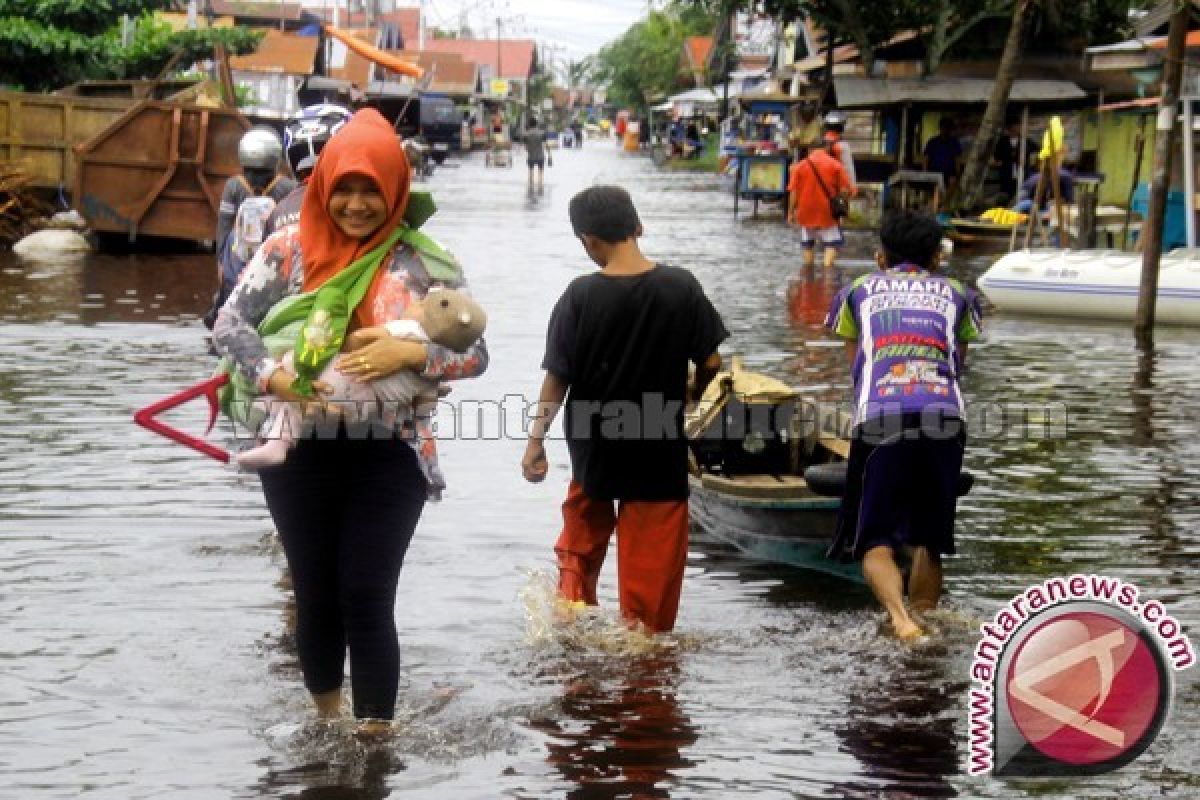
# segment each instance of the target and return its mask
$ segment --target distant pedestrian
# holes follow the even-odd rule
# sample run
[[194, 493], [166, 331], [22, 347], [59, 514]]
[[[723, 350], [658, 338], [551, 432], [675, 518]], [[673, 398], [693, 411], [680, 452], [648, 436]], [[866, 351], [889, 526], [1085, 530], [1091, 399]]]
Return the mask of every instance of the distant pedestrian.
[[853, 361], [854, 417], [846, 485], [836, 537], [829, 556], [861, 559], [867, 584], [888, 613], [895, 634], [904, 641], [920, 637], [923, 632], [904, 605], [904, 580], [895, 560], [900, 551], [911, 549], [912, 566], [907, 588], [912, 609], [925, 612], [937, 606], [942, 588], [942, 555], [955, 553], [954, 531], [957, 491], [966, 437], [964, 401], [959, 384], [969, 342], [979, 337], [981, 328], [979, 302], [957, 281], [940, 274], [942, 228], [931, 215], [902, 211], [889, 214], [882, 223], [877, 261], [881, 271], [858, 278], [836, 297], [825, 324], [846, 340]]
[[545, 131], [541, 128], [537, 117], [529, 117], [528, 126], [521, 137], [526, 150], [526, 161], [528, 169], [528, 185], [530, 189], [542, 190], [544, 185], [544, 171], [546, 164]]
[[857, 178], [852, 149], [845, 137], [845, 128], [848, 120], [845, 113], [835, 110], [826, 114], [822, 124], [823, 132], [822, 137], [831, 154], [840, 161], [851, 183], [857, 185]]
[[923, 158], [925, 170], [942, 175], [945, 186], [945, 196], [949, 196], [955, 188], [963, 154], [963, 150], [960, 140], [955, 134], [955, 125], [951, 118], [943, 116], [939, 122], [939, 133], [928, 140], [923, 148]]
[[788, 185], [788, 221], [800, 227], [804, 266], [811, 267], [815, 262], [815, 250], [818, 242], [822, 243], [825, 268], [832, 268], [836, 260], [839, 248], [845, 245], [839, 218], [834, 215], [834, 198], [844, 199], [856, 193], [856, 189], [839, 160], [830, 153], [830, 145], [817, 142], [811, 147], [807, 155], [796, 162], [790, 169]]
[[[636, 243], [644, 231], [627, 191], [613, 186], [594, 186], [576, 195], [569, 204], [570, 223], [588, 255], [602, 270], [575, 278], [561, 297], [550, 317], [538, 409], [522, 462], [523, 477], [534, 483], [544, 480], [549, 469], [543, 441], [558, 410], [566, 399], [565, 427], [573, 474], [562, 510], [564, 523], [555, 547], [559, 568], [558, 594], [567, 602], [596, 605], [598, 579], [612, 533], [616, 530], [620, 610], [627, 621], [651, 632], [670, 631], [675, 624], [687, 553], [688, 529], [688, 445], [683, 430], [684, 401], [697, 398], [722, 365], [716, 348], [728, 335], [721, 319], [691, 272], [648, 260]], [[696, 369], [689, 387], [689, 363]]]

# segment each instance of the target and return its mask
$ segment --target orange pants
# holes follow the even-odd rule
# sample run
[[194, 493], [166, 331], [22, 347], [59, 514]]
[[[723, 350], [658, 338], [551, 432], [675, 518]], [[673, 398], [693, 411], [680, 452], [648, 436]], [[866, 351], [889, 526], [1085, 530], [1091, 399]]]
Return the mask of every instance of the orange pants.
[[614, 502], [590, 499], [577, 482], [571, 481], [563, 509], [564, 527], [555, 545], [559, 568], [558, 592], [568, 600], [597, 605], [596, 587], [612, 533], [617, 530], [618, 591], [621, 612], [627, 620], [642, 622], [651, 632], [666, 632], [673, 628], [678, 609], [688, 545], [688, 513], [686, 500], [658, 502], [638, 501], [618, 501], [614, 511]]

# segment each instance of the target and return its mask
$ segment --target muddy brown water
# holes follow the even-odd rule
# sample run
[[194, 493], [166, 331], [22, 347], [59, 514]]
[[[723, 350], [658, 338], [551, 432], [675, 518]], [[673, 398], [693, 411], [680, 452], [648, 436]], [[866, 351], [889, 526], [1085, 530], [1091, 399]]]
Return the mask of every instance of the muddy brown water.
[[[397, 611], [404, 667], [397, 738], [374, 750], [311, 724], [290, 640], [283, 564], [255, 478], [220, 466], [131, 425], [132, 409], [204, 377], [211, 368], [198, 319], [212, 290], [211, 256], [105, 256], [35, 265], [0, 259], [0, 679], [0, 798], [247, 798], [984, 797], [1190, 797], [1200, 795], [1197, 682], [1180, 673], [1174, 708], [1163, 733], [1141, 758], [1117, 773], [1067, 781], [1006, 783], [966, 776], [966, 688], [975, 627], [1027, 584], [1080, 570], [1123, 576], [1193, 629], [1200, 621], [1195, 567], [1200, 551], [1197, 331], [1161, 330], [1154, 351], [1139, 354], [1124, 326], [993, 316], [965, 384], [970, 399], [1061, 406], [1069, 412], [1069, 437], [1049, 442], [1002, 435], [972, 441], [967, 459], [979, 482], [960, 507], [960, 555], [948, 563], [947, 604], [933, 645], [909, 651], [880, 636], [880, 619], [863, 589], [781, 567], [749, 563], [710, 541], [693, 544], [677, 638], [649, 653], [613, 645], [603, 627], [593, 637], [546, 637], [543, 600], [567, 473], [562, 445], [552, 446], [552, 477], [538, 488], [520, 480], [521, 441], [499, 413], [506, 395], [535, 395], [544, 329], [551, 305], [568, 281], [590, 266], [570, 232], [565, 207], [574, 190], [597, 181], [621, 182], [634, 192], [645, 224], [647, 253], [693, 269], [720, 309], [747, 363], [826, 397], [843, 397], [848, 380], [840, 347], [830, 347], [818, 324], [841, 278], [802, 275], [795, 234], [770, 219], [732, 219], [730, 196], [713, 177], [663, 173], [603, 142], [556, 157], [543, 196], [526, 193], [522, 168], [486, 168], [480, 155], [438, 171], [429, 182], [443, 208], [428, 228], [459, 255], [490, 318], [491, 370], [455, 387], [459, 435], [443, 443], [448, 497], [425, 513], [402, 574]], [[958, 257], [954, 269], [970, 279], [986, 262]], [[198, 428], [204, 411], [189, 407], [173, 419]], [[849, 255], [865, 259], [871, 243], [856, 235]], [[601, 598], [611, 609], [615, 594], [610, 564]]]

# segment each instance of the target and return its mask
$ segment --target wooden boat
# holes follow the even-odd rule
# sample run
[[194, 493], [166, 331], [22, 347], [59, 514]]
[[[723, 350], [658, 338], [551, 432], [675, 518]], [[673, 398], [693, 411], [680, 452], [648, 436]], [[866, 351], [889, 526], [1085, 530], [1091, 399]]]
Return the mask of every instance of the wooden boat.
[[825, 557], [833, 536], [841, 500], [816, 493], [803, 476], [807, 467], [843, 464], [848, 454], [849, 415], [844, 410], [804, 398], [797, 390], [767, 376], [743, 370], [736, 358], [730, 371], [718, 375], [687, 419], [687, 434], [691, 443], [690, 512], [693, 523], [708, 535], [731, 546], [749, 558], [814, 570], [861, 582], [860, 564], [839, 562]]
[[[1001, 258], [976, 282], [989, 301], [1001, 310], [1096, 319], [1132, 320], [1136, 310], [1142, 262], [1142, 255], [1112, 250], [1039, 250], [1019, 250]], [[1162, 322], [1200, 326], [1200, 250], [1178, 249], [1163, 257], [1160, 267], [1156, 318]]]

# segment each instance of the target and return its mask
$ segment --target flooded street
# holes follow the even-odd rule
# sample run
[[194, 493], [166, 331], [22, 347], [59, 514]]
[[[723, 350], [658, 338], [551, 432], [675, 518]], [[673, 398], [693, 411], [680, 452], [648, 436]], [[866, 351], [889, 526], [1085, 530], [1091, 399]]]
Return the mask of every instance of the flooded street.
[[[1120, 576], [1166, 605], [1194, 637], [1200, 625], [1200, 481], [1198, 330], [1160, 330], [1154, 352], [1140, 355], [1126, 326], [992, 316], [964, 384], [970, 400], [1066, 409], [1069, 436], [1049, 441], [1008, 435], [977, 438], [967, 448], [977, 487], [960, 505], [959, 555], [947, 562], [947, 599], [933, 644], [910, 650], [881, 635], [882, 619], [865, 588], [794, 570], [746, 563], [713, 543], [693, 542], [676, 636], [650, 651], [616, 635], [607, 616], [567, 637], [548, 631], [547, 596], [568, 469], [565, 446], [551, 446], [551, 478], [538, 487], [521, 480], [522, 441], [497, 411], [506, 395], [536, 396], [546, 318], [567, 281], [592, 266], [571, 233], [565, 206], [574, 192], [595, 181], [629, 187], [646, 225], [645, 252], [694, 270], [733, 333], [723, 352], [827, 399], [842, 398], [849, 381], [841, 346], [831, 347], [819, 323], [842, 277], [801, 276], [798, 235], [771, 217], [733, 219], [731, 196], [714, 176], [664, 173], [602, 141], [580, 151], [556, 152], [543, 197], [526, 194], [524, 168], [485, 168], [482, 153], [438, 170], [429, 183], [442, 209], [427, 228], [461, 258], [476, 296], [488, 311], [491, 367], [480, 379], [456, 384], [450, 398], [462, 412], [440, 451], [449, 486], [444, 503], [428, 506], [406, 559], [396, 609], [403, 663], [398, 736], [388, 747], [366, 750], [346, 736], [314, 727], [290, 638], [288, 590], [258, 481], [133, 426], [132, 410], [206, 377], [213, 367], [198, 319], [213, 292], [213, 257], [138, 255], [32, 267], [0, 256], [0, 572], [0, 798], [618, 798], [1194, 797], [1200, 794], [1200, 685], [1192, 671], [1178, 674], [1175, 706], [1162, 734], [1141, 758], [1116, 773], [1062, 782], [1003, 782], [966, 777], [968, 668], [979, 624], [1030, 583], [1079, 571]], [[182, 426], [201, 431], [207, 414], [201, 403], [171, 417]], [[602, 580], [601, 604], [616, 607], [612, 557]], [[970, 278], [988, 263], [961, 258], [954, 268]], [[869, 257], [871, 242], [860, 235], [848, 256]], [[235, 446], [224, 420], [213, 438]]]

